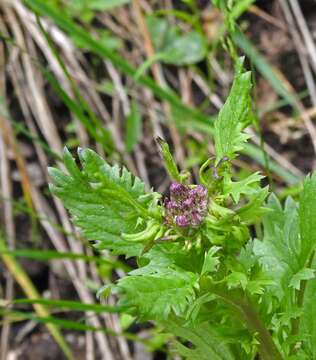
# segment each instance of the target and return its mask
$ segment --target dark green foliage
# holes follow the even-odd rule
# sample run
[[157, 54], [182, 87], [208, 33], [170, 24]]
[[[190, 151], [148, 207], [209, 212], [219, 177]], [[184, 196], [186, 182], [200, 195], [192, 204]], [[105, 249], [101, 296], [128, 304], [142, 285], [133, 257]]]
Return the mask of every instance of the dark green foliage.
[[[175, 199], [182, 199], [183, 203], [179, 204], [172, 198], [160, 205], [158, 201], [160, 195], [153, 192], [146, 192], [144, 184], [123, 168], [109, 165], [91, 150], [79, 150], [80, 168], [66, 149], [64, 156], [64, 161], [68, 174], [52, 168], [50, 174], [54, 183], [51, 187], [52, 192], [63, 200], [65, 205], [70, 211], [76, 224], [88, 239], [98, 241], [98, 248], [107, 248], [118, 254], [137, 257], [138, 267], [103, 291], [112, 290], [119, 298], [119, 304], [129, 313], [141, 319], [154, 320], [174, 336], [173, 350], [187, 359], [254, 359], [257, 353], [263, 360], [296, 359], [315, 359], [315, 274], [315, 262], [314, 257], [316, 238], [316, 175], [306, 178], [299, 204], [289, 197], [283, 206], [274, 194], [267, 199], [269, 189], [260, 185], [262, 175], [255, 173], [238, 182], [233, 178], [231, 162], [243, 148], [247, 137], [242, 130], [251, 122], [252, 114], [250, 99], [250, 73], [244, 71], [239, 59], [232, 90], [215, 123], [215, 138], [216, 160], [208, 159], [200, 173], [203, 186], [188, 184], [188, 178], [180, 174], [166, 143], [161, 142], [163, 155], [169, 174], [179, 182], [173, 183], [171, 191]], [[192, 216], [198, 212], [198, 207], [186, 193], [203, 190], [207, 198], [207, 210], [196, 226], [167, 221], [168, 207], [189, 209]], [[263, 238], [252, 238], [249, 229], [250, 224], [262, 225]], [[188, 348], [187, 340], [193, 345]]]
[[145, 194], [144, 183], [130, 174], [125, 168], [121, 168], [116, 165], [112, 167], [100, 158], [97, 154], [90, 150], [78, 150], [82, 171], [77, 165], [69, 152], [65, 148], [64, 157], [64, 162], [69, 175], [67, 176], [57, 169], [52, 168], [48, 171], [54, 183], [50, 187], [51, 191], [63, 200], [66, 207], [70, 210], [75, 224], [82, 229], [84, 235], [90, 240], [97, 241], [97, 248], [110, 248], [114, 253], [129, 256], [138, 255], [142, 249], [141, 245], [128, 242], [121, 237], [121, 233], [133, 233], [137, 230], [141, 230], [145, 227], [141, 220], [148, 216], [148, 206], [154, 194]]

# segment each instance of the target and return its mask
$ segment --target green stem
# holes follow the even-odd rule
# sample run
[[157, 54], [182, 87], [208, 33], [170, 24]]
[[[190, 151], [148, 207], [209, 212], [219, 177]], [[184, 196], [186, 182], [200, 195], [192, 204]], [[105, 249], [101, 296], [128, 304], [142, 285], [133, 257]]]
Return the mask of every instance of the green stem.
[[222, 299], [227, 303], [231, 305], [239, 310], [240, 314], [246, 323], [248, 327], [253, 333], [257, 333], [260, 345], [259, 346], [259, 353], [262, 360], [282, 360], [282, 356], [272, 339], [271, 335], [263, 323], [261, 319], [254, 306], [248, 297], [246, 293], [239, 293], [232, 291], [228, 291], [222, 288], [220, 289], [215, 287], [210, 290]]
[[282, 360], [282, 357], [273, 340], [269, 332], [264, 325], [255, 309], [252, 305], [248, 299], [248, 304], [242, 305], [241, 308], [242, 312], [247, 323], [252, 330], [258, 333], [259, 341], [260, 343], [259, 348], [259, 352], [263, 360]]

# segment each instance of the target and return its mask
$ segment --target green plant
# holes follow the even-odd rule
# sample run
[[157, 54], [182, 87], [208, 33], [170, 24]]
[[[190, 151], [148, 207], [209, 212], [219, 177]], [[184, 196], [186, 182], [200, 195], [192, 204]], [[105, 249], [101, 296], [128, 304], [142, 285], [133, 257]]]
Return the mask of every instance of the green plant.
[[173, 336], [172, 350], [187, 359], [254, 359], [258, 356], [262, 359], [316, 359], [315, 266], [314, 254], [316, 241], [316, 175], [308, 176], [305, 181], [299, 203], [288, 197], [283, 208], [277, 198], [261, 185], [262, 175], [255, 173], [240, 181], [234, 180], [232, 162], [243, 148], [248, 137], [242, 130], [252, 122], [250, 73], [243, 70], [243, 61], [238, 59], [235, 77], [229, 96], [215, 121], [214, 132], [216, 157], [208, 159], [200, 168], [200, 185], [191, 185], [189, 173], [179, 173], [166, 143], [159, 139], [167, 170], [173, 182], [170, 188], [170, 197], [163, 200], [161, 195], [153, 191], [146, 192], [143, 182], [118, 165], [110, 166], [95, 153], [87, 149], [78, 151], [81, 169], [67, 150], [63, 153], [68, 175], [53, 167], [49, 171], [52, 179], [51, 192], [63, 200], [73, 217], [74, 222], [88, 239], [94, 241], [97, 249], [110, 249], [113, 253], [137, 258], [138, 267], [115, 283], [100, 290], [104, 296], [110, 292], [118, 295], [120, 305], [130, 314], [141, 320], [153, 320]]

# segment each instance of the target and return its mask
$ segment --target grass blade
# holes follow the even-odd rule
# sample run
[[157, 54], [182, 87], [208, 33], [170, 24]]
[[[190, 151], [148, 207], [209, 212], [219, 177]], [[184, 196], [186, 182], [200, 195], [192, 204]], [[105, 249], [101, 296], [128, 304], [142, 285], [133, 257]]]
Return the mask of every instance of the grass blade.
[[78, 254], [70, 252], [60, 252], [52, 250], [34, 249], [24, 249], [18, 249], [14, 250], [4, 249], [1, 253], [15, 257], [24, 257], [33, 259], [41, 261], [58, 260], [68, 259], [73, 260], [83, 260], [89, 262], [93, 262], [106, 264], [111, 265], [116, 268], [119, 268], [125, 271], [130, 271], [130, 268], [125, 264], [119, 261], [112, 260], [104, 258], [100, 256], [90, 256], [82, 254]]
[[234, 40], [236, 43], [247, 55], [254, 65], [262, 75], [270, 84], [275, 91], [279, 95], [289, 104], [295, 107], [296, 101], [293, 95], [285, 88], [277, 75], [272, 67], [249, 40], [240, 32], [236, 32], [234, 35]]
[[48, 325], [53, 325], [65, 329], [77, 331], [83, 331], [102, 332], [108, 335], [115, 336], [123, 336], [130, 340], [139, 342], [146, 343], [146, 340], [139, 337], [131, 333], [125, 332], [121, 333], [117, 333], [110, 329], [103, 327], [96, 327], [89, 325], [76, 321], [68, 320], [53, 316], [39, 316], [35, 313], [18, 311], [14, 310], [8, 310], [0, 308], [0, 316], [6, 316], [11, 317], [11, 321], [21, 321], [26, 319], [36, 321], [36, 322]]
[[[21, 287], [26, 295], [30, 298], [41, 298], [38, 292], [34, 286], [31, 280], [17, 261], [9, 255], [4, 254], [6, 247], [4, 239], [0, 236], [0, 253], [3, 261], [10, 272], [17, 282]], [[73, 360], [74, 358], [70, 348], [65, 341], [57, 326], [52, 323], [47, 323], [47, 327], [52, 336], [60, 347], [68, 360]], [[49, 313], [45, 306], [41, 304], [34, 304], [34, 308], [38, 316], [49, 317]]]
[[111, 305], [91, 304], [85, 304], [78, 301], [66, 300], [61, 300], [39, 299], [15, 299], [12, 303], [16, 305], [19, 304], [39, 304], [56, 308], [61, 311], [67, 310], [70, 311], [77, 311], [84, 312], [91, 311], [95, 313], [121, 313], [124, 311], [124, 307], [115, 306]]
[[90, 119], [84, 113], [84, 112], [79, 104], [70, 98], [60, 85], [54, 76], [45, 68], [41, 67], [43, 74], [52, 87], [60, 97], [61, 99], [68, 108], [79, 120], [85, 127], [91, 136], [98, 142], [102, 145], [107, 152], [111, 153], [113, 149], [113, 143], [111, 139], [111, 136], [107, 130], [98, 122], [93, 124]]

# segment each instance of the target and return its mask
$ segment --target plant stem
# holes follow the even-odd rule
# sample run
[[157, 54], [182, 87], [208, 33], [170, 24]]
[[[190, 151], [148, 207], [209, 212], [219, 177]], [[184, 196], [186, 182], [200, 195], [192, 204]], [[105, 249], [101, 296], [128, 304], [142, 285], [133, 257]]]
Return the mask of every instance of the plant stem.
[[281, 354], [277, 348], [269, 332], [266, 328], [261, 319], [254, 306], [250, 300], [245, 292], [239, 293], [232, 291], [228, 291], [222, 288], [212, 287], [211, 291], [215, 294], [221, 298], [227, 303], [231, 305], [239, 310], [240, 314], [245, 321], [249, 329], [253, 332], [258, 334], [259, 344], [259, 353], [262, 359], [263, 360], [281, 360], [283, 359]]
[[274, 343], [272, 338], [269, 332], [264, 325], [255, 309], [247, 298], [247, 302], [241, 306], [241, 310], [247, 323], [252, 330], [258, 333], [259, 341], [260, 343], [259, 348], [259, 352], [263, 360], [282, 360], [282, 356]]

